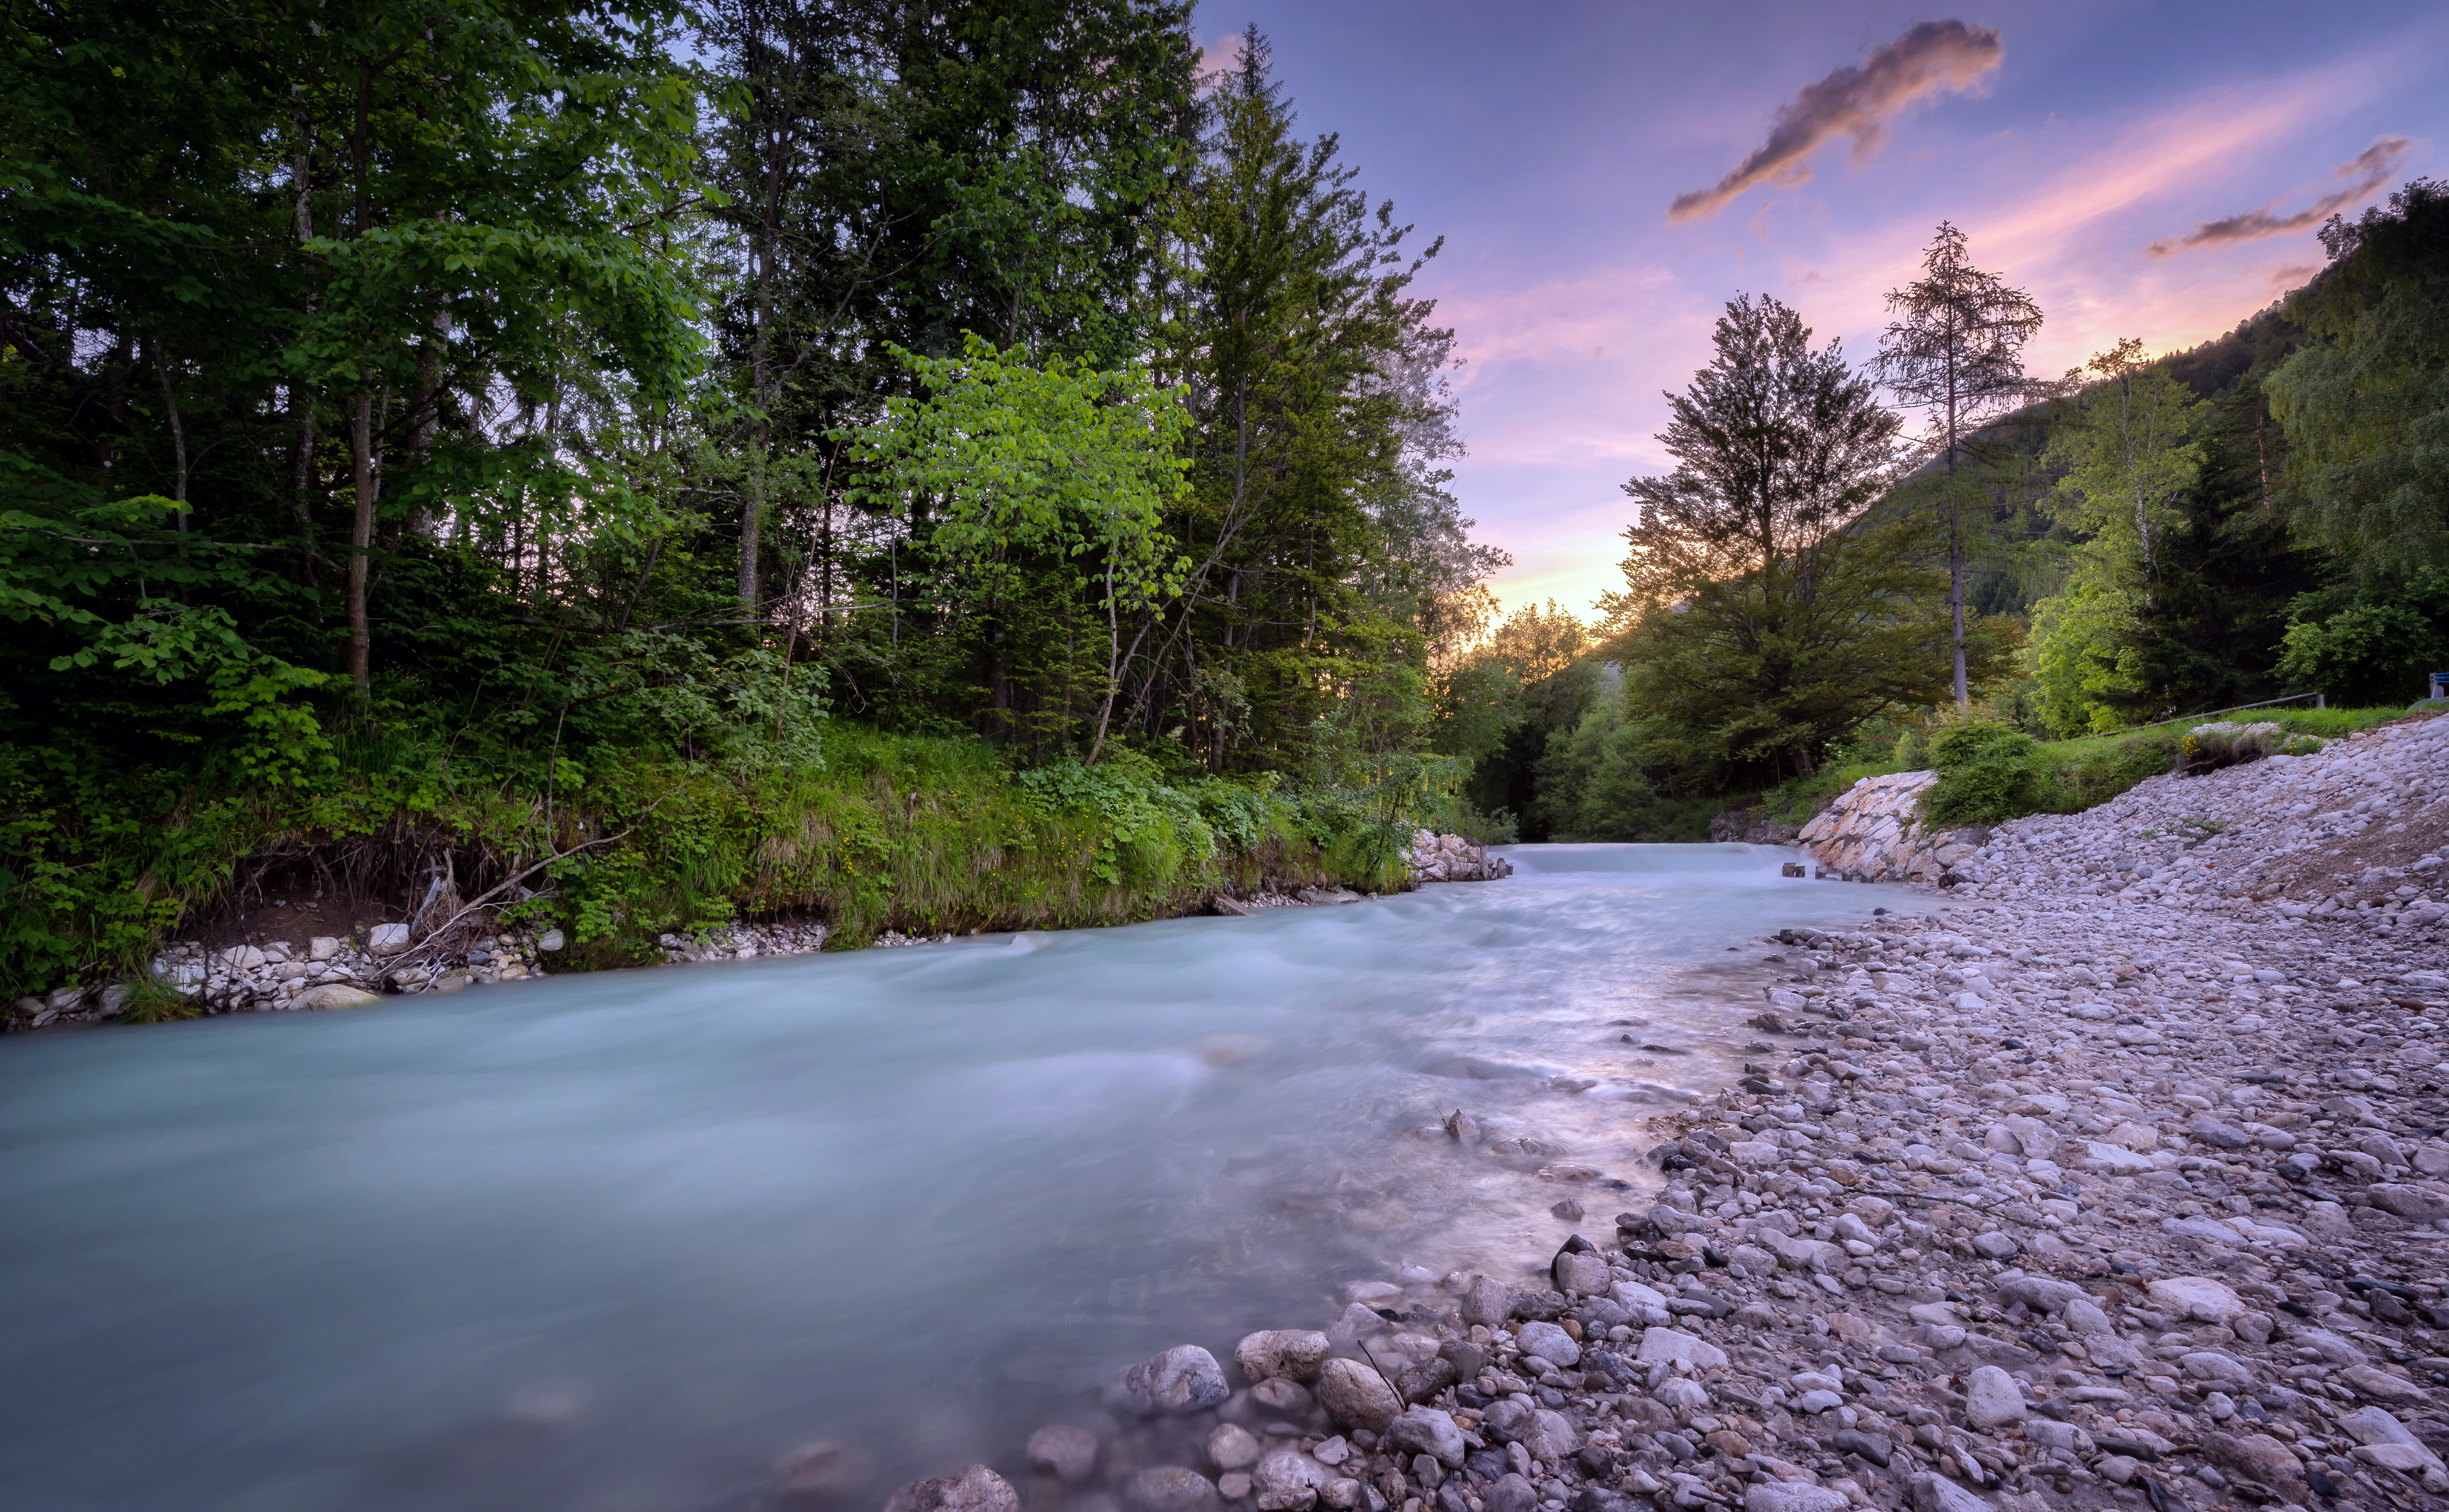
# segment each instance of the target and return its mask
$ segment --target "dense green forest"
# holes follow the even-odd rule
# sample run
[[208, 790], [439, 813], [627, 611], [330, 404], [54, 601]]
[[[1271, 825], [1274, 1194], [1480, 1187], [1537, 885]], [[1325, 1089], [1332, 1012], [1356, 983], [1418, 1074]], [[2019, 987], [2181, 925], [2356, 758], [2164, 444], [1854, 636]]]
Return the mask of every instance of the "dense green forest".
[[[1993, 389], [2001, 401], [1952, 438], [1899, 436], [1903, 476], [1866, 465], [1857, 480], [1834, 468], [1867, 419], [1869, 400], [1849, 398], [1833, 347], [1815, 351], [1783, 307], [1729, 306], [1714, 366], [1673, 400], [1675, 475], [1627, 484], [1643, 509], [1628, 535], [1627, 587], [1588, 622], [1552, 605], [1521, 610], [1466, 654], [1448, 683], [1470, 710], [1440, 737], [1476, 758], [1468, 796], [1502, 829], [1531, 840], [1704, 838], [1712, 815], [1767, 792], [1769, 812], [1822, 798], [1835, 772], [1919, 762], [1956, 726], [1976, 725], [2047, 740], [2121, 730], [2186, 714], [2319, 692], [2333, 705], [2409, 704], [2449, 665], [2449, 187], [2418, 180], [2355, 220], [2334, 219], [2322, 233], [2329, 263], [2312, 281], [2203, 347], [2153, 358], [2130, 340], [2054, 380], [2012, 372]], [[1994, 338], [1977, 354], [1999, 370], [2045, 314], [1962, 266], [1962, 238], [1943, 226], [1925, 279], [1891, 303], [1954, 276]], [[1961, 600], [1966, 696], [1950, 697], [1945, 612]], [[1720, 455], [1783, 456], [1784, 475], [1745, 476]], [[1850, 488], [1877, 493], [1865, 508], [1817, 514]], [[1896, 364], [1876, 359], [1861, 376], [1890, 378]], [[1888, 398], [1915, 408], [1906, 385], [1888, 383]]]
[[0, 987], [13, 994], [134, 965], [164, 934], [267, 889], [380, 901], [436, 883], [455, 898], [519, 877], [530, 915], [571, 926], [581, 960], [639, 960], [656, 934], [758, 909], [822, 909], [846, 945], [888, 925], [934, 929], [1146, 917], [1243, 874], [1398, 885], [1411, 824], [1451, 818], [1460, 761], [1426, 749], [1432, 665], [1477, 633], [1494, 567], [1449, 492], [1452, 337], [1410, 285], [1436, 247], [1364, 193], [1332, 136], [1303, 136], [1254, 31], [1228, 70], [1201, 78], [1184, 4], [1164, 0], [661, 5], [459, 0], [415, 8], [54, 1], [0, 20], [0, 543], [10, 679], [0, 695]]
[[0, 608], [10, 670], [0, 706], [0, 994], [132, 972], [160, 943], [280, 892], [417, 918], [479, 901], [568, 933], [581, 964], [648, 960], [657, 935], [754, 914], [822, 913], [844, 947], [877, 933], [1109, 922], [1182, 911], [1221, 887], [1403, 884], [1402, 845], [1420, 823], [1489, 837], [1696, 838], [1726, 805], [1974, 723], [2064, 735], [2312, 688], [2359, 701], [2412, 698], [2449, 642], [2449, 227], [2435, 185], [2325, 231], [2332, 261], [2312, 284], [2204, 349], [2154, 360], [2128, 344], [2059, 382], [2028, 379], [2018, 353], [2045, 316], [1944, 227], [1876, 361], [1858, 364], [1775, 298], [1739, 297], [1665, 436], [1676, 471], [1628, 483], [1626, 584], [1590, 621], [1552, 604], [1491, 622], [1500, 551], [1473, 541], [1447, 469], [1459, 451], [1451, 333], [1414, 285], [1437, 246], [1367, 194], [1333, 135], [1305, 134], [1254, 29], [1222, 70], [1204, 73], [1182, 0], [636, 4], [462, 0], [402, 8], [44, 0], [0, 18]]

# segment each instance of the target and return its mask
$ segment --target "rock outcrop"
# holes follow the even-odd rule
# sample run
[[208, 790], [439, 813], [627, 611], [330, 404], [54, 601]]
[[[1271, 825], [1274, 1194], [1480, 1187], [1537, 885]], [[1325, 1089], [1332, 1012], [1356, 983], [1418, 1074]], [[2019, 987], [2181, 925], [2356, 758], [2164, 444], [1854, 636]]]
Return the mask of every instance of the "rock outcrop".
[[1878, 775], [1860, 780], [1802, 830], [1798, 837], [1823, 873], [1850, 881], [1943, 884], [1961, 877], [1950, 869], [1971, 858], [1987, 835], [1986, 830], [1938, 830], [1924, 823], [1918, 809], [1922, 794], [1938, 778], [1936, 772], [1922, 771]]
[[1452, 834], [1439, 834], [1419, 829], [1404, 857], [1414, 884], [1494, 880], [1513, 874], [1513, 865], [1503, 857], [1490, 855], [1485, 846]]

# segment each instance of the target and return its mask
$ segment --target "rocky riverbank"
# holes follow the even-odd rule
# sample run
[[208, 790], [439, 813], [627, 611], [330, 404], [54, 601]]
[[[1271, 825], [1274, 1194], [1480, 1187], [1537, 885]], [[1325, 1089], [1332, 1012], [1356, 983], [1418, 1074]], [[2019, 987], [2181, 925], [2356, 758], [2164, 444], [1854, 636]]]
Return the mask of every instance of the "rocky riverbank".
[[[177, 942], [161, 950], [149, 965], [154, 983], [206, 1014], [337, 1009], [362, 1006], [393, 994], [446, 993], [546, 975], [567, 938], [559, 928], [493, 928], [452, 917], [453, 928], [429, 935], [414, 922], [360, 923], [342, 934], [319, 935], [293, 928], [294, 939], [255, 931], [240, 943], [217, 946], [194, 940]], [[659, 936], [656, 946], [665, 965], [681, 965], [815, 953], [825, 948], [830, 928], [816, 919], [766, 919]], [[106, 1022], [120, 1017], [135, 989], [130, 983], [75, 986], [16, 1002], [13, 1014], [0, 1015], [0, 1032]], [[1420, 830], [1403, 854], [1411, 885], [1499, 879], [1512, 873], [1512, 864], [1474, 840]], [[1291, 891], [1261, 890], [1243, 897], [1220, 891], [1203, 901], [1198, 911], [1245, 916], [1265, 909], [1359, 904], [1367, 895], [1334, 887], [1309, 887]], [[943, 944], [954, 937], [886, 930], [871, 941], [878, 948]], [[431, 910], [435, 918], [453, 916], [453, 906]]]
[[2008, 825], [1948, 864], [1951, 891], [1925, 912], [1868, 909], [1861, 928], [1755, 942], [1768, 983], [1744, 1080], [1541, 1176], [1579, 1185], [1555, 1212], [1578, 1219], [1613, 1167], [1639, 1178], [1609, 1224], [1489, 1274], [1399, 1273], [1354, 1282], [1326, 1328], [1259, 1331], [1220, 1351], [1185, 1344], [1126, 1370], [1100, 1408], [1041, 1430], [1011, 1463], [904, 1486], [887, 1512], [1013, 1512], [1022, 1505], [1138, 1512], [1823, 1512], [1912, 1505], [1921, 1512], [2439, 1508], [2449, 1494], [2449, 992], [2432, 910], [2449, 722], [2397, 727], [2310, 758], [2149, 783], [2092, 813]]

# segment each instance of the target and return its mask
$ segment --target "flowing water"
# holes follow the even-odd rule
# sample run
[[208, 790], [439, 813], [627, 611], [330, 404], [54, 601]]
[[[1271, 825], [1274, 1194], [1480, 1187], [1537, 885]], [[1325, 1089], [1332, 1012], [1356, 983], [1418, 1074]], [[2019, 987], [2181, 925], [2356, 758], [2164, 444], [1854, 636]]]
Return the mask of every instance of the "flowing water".
[[[900, 1479], [1011, 1454], [1038, 1423], [1087, 1412], [1117, 1367], [1181, 1341], [1224, 1350], [1247, 1327], [1324, 1326], [1348, 1282], [1478, 1267], [1519, 1277], [1570, 1232], [1549, 1204], [1579, 1195], [1600, 1233], [1641, 1179], [1642, 1120], [1726, 1080], [1769, 972], [1750, 937], [1787, 925], [1860, 922], [1875, 905], [1912, 906], [1900, 890], [1783, 880], [1784, 850], [1740, 846], [1514, 847], [1517, 876], [1351, 906], [955, 942], [942, 947], [562, 978], [359, 1010], [22, 1038], [0, 1046], [0, 1505], [22, 1512], [319, 1512], [749, 1509], [775, 1457], [816, 1437], [858, 1444], [878, 1462], [873, 1502]], [[1460, 1108], [1491, 1143], [1466, 1151], [1436, 1126]], [[1536, 1174], [1561, 1162], [1597, 1171], [1577, 1184]]]

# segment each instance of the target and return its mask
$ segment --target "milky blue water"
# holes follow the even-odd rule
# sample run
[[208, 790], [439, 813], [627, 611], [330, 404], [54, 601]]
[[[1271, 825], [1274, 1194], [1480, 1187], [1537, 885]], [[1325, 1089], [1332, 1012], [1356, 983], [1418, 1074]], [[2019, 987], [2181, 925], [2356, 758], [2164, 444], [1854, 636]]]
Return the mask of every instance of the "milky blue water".
[[1087, 1411], [1115, 1368], [1176, 1342], [1225, 1349], [1247, 1327], [1324, 1325], [1347, 1282], [1474, 1267], [1522, 1275], [1568, 1234], [1541, 1160], [1462, 1150], [1434, 1127], [1450, 1111], [1561, 1147], [1602, 1177], [1578, 1187], [1603, 1237], [1649, 1143], [1641, 1120], [1724, 1081], [1767, 974], [1748, 938], [1785, 925], [1856, 922], [1908, 893], [1778, 877], [1789, 851], [1742, 846], [1513, 847], [1518, 875], [1356, 905], [797, 959], [562, 977], [332, 1014], [271, 1015], [0, 1040], [0, 1506], [21, 1512], [317, 1512], [338, 1508], [637, 1512], [750, 1507], [775, 1457], [816, 1437], [861, 1444], [878, 1463], [873, 1503], [900, 1480], [1012, 1452], [1032, 1426]]

